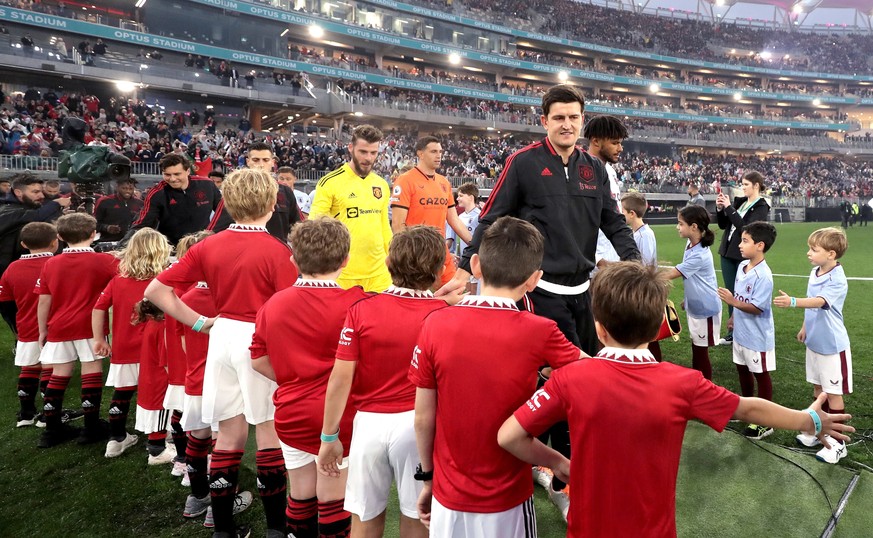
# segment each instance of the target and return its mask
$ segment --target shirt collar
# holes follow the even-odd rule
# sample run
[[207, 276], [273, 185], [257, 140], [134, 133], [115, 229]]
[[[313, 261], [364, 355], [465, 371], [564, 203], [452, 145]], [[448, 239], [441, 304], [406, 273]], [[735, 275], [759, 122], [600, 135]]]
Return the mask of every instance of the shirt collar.
[[96, 252], [90, 247], [68, 247], [63, 249], [63, 253], [81, 253], [92, 252], [90, 253]]
[[267, 232], [266, 227], [233, 223], [227, 228], [230, 230], [240, 232]]
[[461, 306], [511, 310], [518, 311], [518, 308], [516, 304], [512, 299], [502, 297], [490, 296], [474, 295], [465, 297], [456, 305]]
[[49, 252], [45, 252], [43, 253], [29, 254], [25, 254], [20, 257], [20, 259], [32, 259], [37, 258], [50, 257], [54, 254]]
[[392, 285], [383, 293], [399, 297], [412, 298], [433, 298], [434, 296], [430, 290], [416, 290]]
[[312, 279], [298, 278], [293, 287], [308, 288], [339, 288], [340, 286], [333, 280], [320, 280]]
[[613, 347], [605, 347], [598, 352], [593, 358], [615, 362], [630, 364], [657, 364], [657, 361], [648, 349], [628, 349]]
[[198, 289], [209, 289], [207, 282], [202, 281], [198, 281], [195, 287]]

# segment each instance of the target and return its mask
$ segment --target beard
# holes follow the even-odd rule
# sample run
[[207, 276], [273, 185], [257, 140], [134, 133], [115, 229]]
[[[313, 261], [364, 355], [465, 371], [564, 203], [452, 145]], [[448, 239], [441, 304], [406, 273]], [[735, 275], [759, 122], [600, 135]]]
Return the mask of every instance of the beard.
[[373, 164], [371, 164], [364, 169], [364, 166], [352, 155], [351, 159], [352, 167], [356, 174], [360, 176], [364, 177], [370, 173], [373, 168]]
[[26, 195], [22, 195], [22, 205], [29, 209], [33, 209], [38, 208], [42, 206], [42, 200], [36, 200], [31, 198]]

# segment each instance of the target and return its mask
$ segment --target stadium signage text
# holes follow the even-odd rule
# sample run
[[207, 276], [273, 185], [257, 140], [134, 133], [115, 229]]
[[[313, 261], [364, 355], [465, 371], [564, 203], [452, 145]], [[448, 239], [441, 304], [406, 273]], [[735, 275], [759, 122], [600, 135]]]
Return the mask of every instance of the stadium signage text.
[[[656, 82], [665, 90], [700, 93], [707, 95], [733, 95], [738, 89], [714, 87], [622, 76], [520, 60], [512, 57], [463, 49], [419, 39], [399, 37], [393, 34], [362, 28], [356, 25], [323, 19], [319, 17], [266, 8], [245, 2], [229, 2], [225, 0], [191, 0], [196, 3], [218, 7], [271, 20], [302, 26], [319, 25], [327, 31], [380, 43], [393, 45], [420, 51], [447, 55], [453, 53], [465, 58], [495, 65], [505, 66], [543, 73], [557, 73], [565, 70], [570, 77], [619, 84], [646, 87]], [[810, 102], [818, 97], [823, 103], [840, 104], [858, 104], [858, 99], [849, 97], [821, 96], [755, 91], [743, 91], [745, 95], [756, 98], [798, 102]], [[521, 37], [562, 44], [571, 44], [568, 40], [535, 34]], [[394, 9], [418, 12], [434, 11], [392, 1]], [[462, 19], [471, 25], [481, 27], [486, 24], [498, 28], [502, 27], [451, 15], [445, 19], [460, 23]], [[621, 50], [597, 45], [598, 51], [616, 54]], [[635, 57], [646, 58], [651, 55], [645, 53], [634, 53]], [[526, 32], [511, 30], [513, 35]], [[676, 60], [693, 64], [693, 60]], [[237, 7], [228, 7], [229, 3]], [[373, 3], [385, 5], [378, 1]]]
[[[48, 15], [30, 16], [34, 13], [3, 6], [0, 10], [0, 20], [40, 27], [63, 28], [69, 32], [140, 45], [145, 44], [158, 48], [186, 52], [253, 65], [274, 67], [340, 79], [362, 81], [376, 85], [405, 88], [442, 94], [497, 101], [536, 107], [541, 104], [541, 99], [536, 97], [518, 96], [433, 83], [379, 75], [321, 65], [298, 62], [281, 58], [249, 53], [138, 32], [114, 28], [93, 23]], [[826, 130], [848, 130], [848, 124], [762, 120], [664, 112], [591, 104], [586, 106], [586, 110], [591, 112], [679, 121], [703, 122], [721, 124]], [[194, 0], [215, 2], [219, 0]], [[555, 66], [544, 66], [551, 69]]]

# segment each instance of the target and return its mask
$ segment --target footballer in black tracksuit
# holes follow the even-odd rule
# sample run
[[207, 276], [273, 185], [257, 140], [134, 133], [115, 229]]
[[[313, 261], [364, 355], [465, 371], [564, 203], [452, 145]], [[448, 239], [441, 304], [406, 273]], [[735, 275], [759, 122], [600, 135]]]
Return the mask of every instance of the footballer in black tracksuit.
[[[100, 234], [100, 241], [118, 241], [123, 238], [133, 222], [139, 216], [144, 205], [143, 201], [132, 197], [125, 200], [119, 193], [99, 198], [94, 207], [94, 215], [97, 221], [97, 230]], [[118, 226], [121, 230], [117, 233], [112, 233], [107, 229], [111, 226]]]
[[149, 192], [144, 201], [144, 206], [139, 216], [134, 222], [121, 243], [125, 243], [137, 230], [146, 227], [155, 229], [165, 235], [173, 246], [185, 235], [205, 230], [210, 222], [210, 217], [219, 205], [221, 198], [220, 192], [211, 180], [190, 177], [187, 189], [178, 189], [170, 187], [166, 181], [162, 180]]
[[[606, 169], [600, 160], [593, 157], [578, 147], [571, 155], [566, 166], [547, 138], [517, 151], [508, 158], [499, 179], [482, 211], [471, 243], [465, 251], [459, 266], [469, 272], [469, 258], [477, 252], [482, 236], [489, 226], [500, 217], [510, 215], [530, 222], [542, 233], [545, 243], [542, 281], [563, 286], [572, 287], [586, 283], [594, 266], [598, 229], [602, 230], [612, 243], [622, 260], [639, 260], [640, 256], [630, 229], [619, 212], [611, 195]], [[535, 313], [554, 320], [569, 340], [591, 355], [598, 351], [588, 292], [578, 295], [558, 295], [538, 288], [529, 295]]]
[[[287, 243], [291, 227], [296, 223], [303, 220], [302, 214], [299, 209], [292, 189], [285, 185], [279, 183], [278, 187], [277, 202], [270, 220], [266, 223], [267, 232], [283, 242]], [[228, 228], [234, 221], [230, 214], [225, 208], [223, 200], [219, 205], [209, 225], [208, 229], [217, 233]]]

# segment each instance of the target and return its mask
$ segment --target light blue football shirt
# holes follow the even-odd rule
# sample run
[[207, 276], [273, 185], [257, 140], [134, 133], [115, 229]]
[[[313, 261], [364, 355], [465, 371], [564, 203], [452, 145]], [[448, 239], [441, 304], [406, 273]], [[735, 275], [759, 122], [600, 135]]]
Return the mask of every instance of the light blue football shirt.
[[712, 254], [709, 247], [704, 247], [700, 243], [685, 250], [682, 262], [675, 268], [684, 276], [685, 309], [689, 316], [703, 319], [720, 314], [721, 310], [721, 302], [717, 294], [717, 284]]
[[835, 268], [819, 277], [817, 267], [810, 274], [807, 291], [807, 297], [821, 297], [826, 303], [823, 307], [816, 309], [806, 309], [804, 317], [806, 333], [806, 346], [814, 352], [825, 355], [836, 354], [849, 349], [850, 344], [843, 318], [843, 308], [848, 289], [848, 283], [842, 266], [838, 264]]
[[751, 261], [745, 260], [739, 266], [735, 282], [734, 297], [738, 300], [753, 305], [762, 312], [757, 315], [744, 312], [737, 308], [733, 309], [734, 327], [733, 332], [734, 342], [748, 349], [759, 352], [767, 352], [775, 349], [775, 331], [772, 312], [773, 279], [771, 271], [765, 260], [746, 271]]

